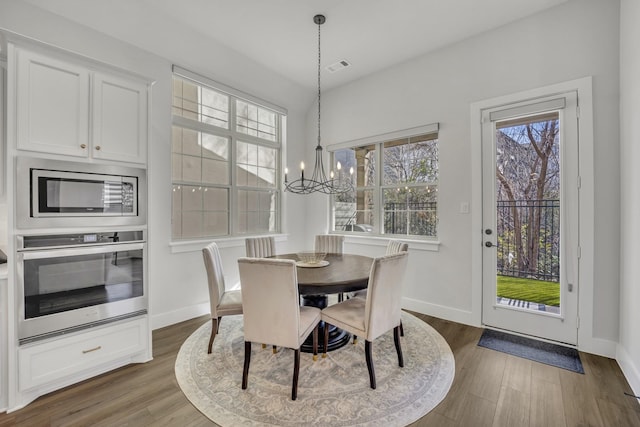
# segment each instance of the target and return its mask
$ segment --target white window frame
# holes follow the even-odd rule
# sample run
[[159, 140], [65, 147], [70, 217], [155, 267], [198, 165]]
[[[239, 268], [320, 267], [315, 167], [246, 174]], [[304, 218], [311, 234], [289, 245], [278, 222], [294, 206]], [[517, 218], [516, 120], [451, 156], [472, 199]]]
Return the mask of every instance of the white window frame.
[[[191, 241], [243, 237], [259, 234], [254, 232], [239, 232], [238, 191], [263, 191], [268, 190], [276, 193], [276, 219], [275, 230], [266, 232], [261, 234], [276, 234], [281, 232], [282, 222], [282, 197], [281, 192], [282, 160], [285, 144], [287, 110], [274, 104], [238, 90], [175, 65], [174, 64], [172, 78], [177, 77], [211, 89], [229, 96], [229, 112], [228, 129], [186, 118], [172, 114], [172, 126], [229, 138], [229, 179], [228, 184], [211, 184], [210, 187], [228, 189], [229, 193], [228, 226], [228, 233], [223, 235], [177, 238], [171, 237], [172, 242], [183, 244]], [[236, 169], [237, 145], [238, 141], [276, 149], [276, 181], [273, 188], [242, 186], [237, 183]], [[236, 99], [265, 108], [277, 114], [277, 132], [276, 141], [272, 141], [236, 131]], [[171, 185], [182, 185], [172, 179]]]
[[[426, 125], [363, 138], [326, 146], [330, 156], [331, 164], [335, 164], [335, 152], [339, 150], [371, 145], [376, 146], [375, 159], [376, 165], [374, 185], [358, 188], [362, 190], [373, 190], [373, 202], [374, 206], [373, 215], [375, 227], [373, 233], [367, 233], [339, 230], [335, 230], [335, 199], [331, 196], [330, 207], [330, 233], [367, 237], [384, 237], [401, 238], [405, 240], [418, 240], [438, 243], [438, 225], [436, 225], [436, 236], [431, 236], [384, 233], [383, 227], [384, 209], [382, 202], [384, 189], [397, 188], [399, 184], [383, 184], [382, 169], [383, 151], [385, 142], [408, 138], [425, 134], [439, 134], [439, 122]], [[408, 186], [422, 187], [426, 185], [438, 187], [438, 179], [434, 182], [413, 184]]]

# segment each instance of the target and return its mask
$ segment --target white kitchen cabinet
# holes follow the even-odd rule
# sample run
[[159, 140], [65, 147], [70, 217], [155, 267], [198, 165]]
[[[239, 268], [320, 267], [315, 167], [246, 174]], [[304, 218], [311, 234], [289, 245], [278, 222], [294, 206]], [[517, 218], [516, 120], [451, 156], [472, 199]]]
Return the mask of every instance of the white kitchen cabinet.
[[147, 120], [147, 85], [141, 83], [120, 78], [101, 73], [93, 73], [93, 120], [92, 157], [97, 158], [130, 162], [145, 163], [146, 159]]
[[94, 159], [146, 164], [147, 142], [148, 84], [140, 79], [100, 70], [66, 58], [62, 59], [16, 47], [17, 64], [16, 85], [17, 119], [17, 149], [77, 157], [90, 161]]
[[78, 333], [20, 346], [18, 350], [18, 385], [17, 406], [21, 407], [38, 397], [49, 392], [130, 363], [140, 363], [150, 360], [148, 320], [144, 317], [90, 329]]
[[89, 72], [86, 68], [26, 50], [18, 49], [16, 53], [17, 57], [17, 148], [23, 150], [38, 151], [65, 155], [86, 157], [89, 132]]

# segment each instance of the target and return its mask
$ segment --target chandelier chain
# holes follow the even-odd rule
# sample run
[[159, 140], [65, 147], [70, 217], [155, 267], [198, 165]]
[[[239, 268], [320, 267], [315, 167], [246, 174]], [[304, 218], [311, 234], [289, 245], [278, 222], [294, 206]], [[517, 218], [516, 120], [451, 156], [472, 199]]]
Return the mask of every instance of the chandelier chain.
[[321, 120], [321, 39], [320, 35], [321, 31], [321, 23], [318, 23], [318, 69], [317, 73], [318, 93], [318, 122], [317, 137], [318, 145], [321, 145], [321, 128], [320, 124]]

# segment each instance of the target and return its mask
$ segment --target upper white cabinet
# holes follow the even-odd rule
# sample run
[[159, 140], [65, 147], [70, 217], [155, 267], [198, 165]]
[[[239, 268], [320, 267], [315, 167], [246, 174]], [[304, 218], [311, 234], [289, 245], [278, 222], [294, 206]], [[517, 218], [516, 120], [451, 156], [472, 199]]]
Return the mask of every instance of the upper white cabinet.
[[101, 73], [93, 73], [93, 121], [92, 156], [98, 158], [142, 163], [146, 162], [147, 121], [147, 86], [134, 81], [130, 81]]
[[89, 116], [89, 73], [87, 69], [24, 50], [17, 50], [17, 149], [47, 152], [66, 155], [79, 156], [87, 156]]
[[146, 164], [147, 137], [148, 85], [142, 81], [92, 69], [82, 64], [56, 58], [52, 56], [17, 48], [16, 55], [17, 149], [96, 159]]

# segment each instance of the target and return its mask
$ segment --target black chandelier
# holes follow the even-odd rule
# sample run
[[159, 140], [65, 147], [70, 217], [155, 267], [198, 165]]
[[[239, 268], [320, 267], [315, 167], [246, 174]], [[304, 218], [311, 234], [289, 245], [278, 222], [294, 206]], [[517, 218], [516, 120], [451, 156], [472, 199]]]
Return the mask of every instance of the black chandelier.
[[320, 27], [326, 20], [325, 15], [316, 15], [313, 19], [314, 23], [318, 25], [318, 70], [317, 74], [318, 88], [318, 114], [317, 145], [315, 151], [315, 164], [311, 177], [305, 178], [304, 171], [304, 162], [301, 162], [301, 173], [300, 178], [288, 183], [288, 169], [285, 168], [284, 182], [286, 191], [296, 194], [308, 194], [316, 192], [327, 194], [341, 194], [353, 191], [352, 177], [354, 172], [352, 166], [348, 174], [343, 170], [339, 161], [336, 165], [336, 172], [331, 170], [328, 179], [325, 171], [323, 161], [323, 149], [321, 145], [321, 82], [320, 78], [321, 72], [321, 46]]

